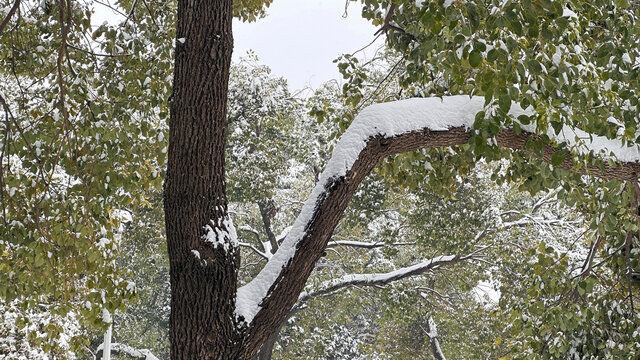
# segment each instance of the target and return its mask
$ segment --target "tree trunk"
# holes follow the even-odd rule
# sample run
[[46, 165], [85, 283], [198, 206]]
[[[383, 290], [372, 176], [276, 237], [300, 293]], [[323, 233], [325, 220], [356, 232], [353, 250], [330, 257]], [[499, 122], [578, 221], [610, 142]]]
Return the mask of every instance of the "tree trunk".
[[171, 107], [167, 174], [164, 186], [164, 203], [166, 232], [170, 265], [171, 298], [170, 337], [172, 359], [235, 359], [241, 342], [234, 314], [239, 251], [232, 241], [232, 226], [228, 220], [225, 190], [225, 168], [224, 159], [228, 82], [233, 44], [232, 29], [232, 0], [201, 1], [183, 0], [178, 2], [174, 79]]
[[273, 350], [280, 333], [280, 332], [281, 327], [277, 332], [270, 337], [262, 346], [259, 351], [254, 360], [271, 360], [272, 358]]
[[270, 250], [271, 254], [275, 254], [279, 246], [275, 235], [273, 232], [271, 222], [272, 217], [275, 215], [275, 211], [273, 201], [269, 199], [270, 200], [258, 202], [259, 209], [263, 222], [264, 229], [267, 234], [268, 240], [271, 246]]

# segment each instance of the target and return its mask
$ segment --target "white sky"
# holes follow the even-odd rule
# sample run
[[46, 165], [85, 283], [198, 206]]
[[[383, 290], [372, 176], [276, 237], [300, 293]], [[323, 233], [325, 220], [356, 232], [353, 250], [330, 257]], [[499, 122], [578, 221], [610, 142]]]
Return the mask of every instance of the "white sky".
[[[270, 67], [275, 75], [282, 76], [287, 79], [292, 92], [308, 87], [315, 89], [321, 84], [332, 79], [342, 79], [333, 60], [343, 53], [352, 53], [370, 43], [374, 38], [375, 27], [360, 17], [361, 8], [359, 3], [350, 3], [347, 18], [343, 17], [346, 0], [275, 0], [268, 10], [268, 16], [253, 23], [242, 23], [234, 20], [234, 59], [245, 56], [248, 50], [253, 50], [259, 58], [260, 62]], [[104, 6], [94, 2], [95, 13], [92, 19], [93, 25], [99, 25], [105, 21], [116, 22], [120, 17]], [[374, 55], [375, 50], [383, 44], [383, 36], [375, 44], [357, 55], [361, 58]]]
[[[234, 22], [234, 59], [245, 55], [249, 48], [256, 53], [261, 62], [269, 66], [275, 74], [287, 78], [292, 91], [309, 86], [316, 88], [321, 84], [331, 79], [342, 79], [333, 60], [343, 53], [352, 53], [370, 43], [374, 38], [375, 27], [360, 17], [361, 8], [359, 3], [351, 3], [348, 9], [348, 16], [344, 18], [345, 0], [275, 0], [268, 10], [268, 16], [253, 23]], [[383, 44], [382, 37], [374, 45], [358, 55], [361, 57], [372, 56], [376, 48]]]

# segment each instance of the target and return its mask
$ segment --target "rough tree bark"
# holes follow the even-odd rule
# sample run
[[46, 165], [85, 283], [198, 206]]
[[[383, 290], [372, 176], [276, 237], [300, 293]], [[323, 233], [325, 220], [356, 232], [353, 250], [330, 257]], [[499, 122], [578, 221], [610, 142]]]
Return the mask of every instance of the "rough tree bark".
[[[389, 155], [429, 147], [461, 145], [468, 142], [472, 133], [465, 128], [453, 128], [443, 132], [421, 129], [389, 138], [380, 136], [371, 138], [345, 176], [334, 178], [324, 185], [324, 194], [318, 200], [303, 237], [297, 243], [295, 256], [282, 269], [261, 301], [259, 310], [249, 324], [235, 317], [239, 252], [231, 240], [225, 192], [225, 166], [224, 161], [226, 113], [229, 70], [233, 45], [232, 30], [232, 0], [201, 1], [179, 0], [174, 82], [171, 107], [168, 164], [164, 190], [165, 223], [170, 263], [171, 296], [170, 335], [172, 359], [251, 359], [265, 342], [275, 334], [295, 303], [317, 261], [321, 257], [344, 210], [359, 184], [382, 158]], [[635, 179], [640, 171], [639, 163], [628, 163], [587, 169], [594, 175], [608, 178]], [[521, 150], [527, 139], [536, 135], [524, 132], [517, 134], [510, 130], [505, 130], [496, 136], [498, 145]], [[555, 149], [545, 145], [542, 160], [549, 161]], [[571, 168], [571, 160], [567, 159], [561, 166]], [[205, 241], [206, 234], [214, 236], [214, 242]]]
[[[177, 34], [169, 137], [168, 166], [164, 189], [165, 222], [170, 263], [171, 301], [170, 327], [171, 359], [238, 359], [239, 341], [234, 315], [238, 260], [238, 248], [230, 247], [227, 252], [223, 246], [203, 240], [206, 225], [214, 232], [227, 233], [228, 222], [221, 221], [227, 217], [227, 203], [225, 193], [224, 149], [226, 140], [226, 115], [229, 72], [233, 47], [232, 26], [233, 0], [199, 1], [178, 1]], [[229, 239], [217, 239], [223, 242]]]

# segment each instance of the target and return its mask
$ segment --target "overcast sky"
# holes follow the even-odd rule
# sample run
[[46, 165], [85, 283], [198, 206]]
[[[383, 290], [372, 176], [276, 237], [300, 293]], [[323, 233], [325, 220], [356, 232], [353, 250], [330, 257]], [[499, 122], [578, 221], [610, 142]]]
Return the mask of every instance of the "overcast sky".
[[[360, 17], [361, 9], [359, 3], [351, 3], [345, 16], [345, 0], [275, 0], [268, 10], [268, 16], [253, 23], [244, 23], [234, 20], [234, 59], [245, 56], [248, 50], [253, 50], [257, 55], [261, 63], [268, 65], [275, 75], [286, 77], [292, 91], [310, 87], [314, 89], [328, 80], [342, 78], [333, 62], [339, 55], [356, 51], [370, 43], [374, 38], [375, 27]], [[105, 21], [115, 23], [123, 18], [106, 7], [94, 2], [95, 13], [92, 19], [92, 25], [97, 26]], [[358, 53], [358, 57], [365, 58], [374, 54], [376, 49], [383, 44], [383, 36], [375, 44], [364, 51]]]
[[[234, 57], [244, 56], [249, 49], [253, 50], [258, 56], [261, 62], [271, 67], [274, 73], [286, 77], [292, 90], [300, 89], [308, 85], [313, 88], [330, 79], [342, 79], [333, 60], [341, 54], [353, 52], [365, 46], [373, 40], [376, 29], [360, 16], [360, 5], [352, 2], [348, 9], [348, 16], [344, 17], [345, 9], [345, 0], [275, 0], [268, 10], [268, 16], [253, 23], [234, 22], [234, 38], [235, 42]], [[377, 46], [372, 46], [360, 56], [372, 56]], [[376, 45], [381, 45], [383, 41], [378, 41]]]

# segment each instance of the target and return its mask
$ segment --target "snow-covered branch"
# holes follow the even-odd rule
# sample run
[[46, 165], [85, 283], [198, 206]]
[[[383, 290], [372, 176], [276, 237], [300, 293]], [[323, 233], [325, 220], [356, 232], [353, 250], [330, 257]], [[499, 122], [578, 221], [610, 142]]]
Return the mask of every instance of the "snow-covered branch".
[[261, 257], [268, 261], [271, 257], [271, 254], [267, 252], [263, 252], [258, 249], [254, 246], [252, 244], [243, 242], [239, 242], [239, 246], [248, 248]]
[[[337, 144], [330, 160], [290, 231], [277, 251], [261, 271], [252, 281], [238, 289], [236, 299], [236, 317], [248, 327], [249, 351], [256, 351], [272, 330], [280, 325], [296, 302], [317, 261], [323, 254], [333, 232], [347, 205], [361, 182], [382, 158], [390, 155], [416, 150], [422, 148], [451, 146], [466, 144], [472, 136], [476, 114], [485, 109], [484, 97], [450, 96], [449, 97], [412, 99], [373, 105], [365, 109], [358, 115]], [[566, 127], [558, 135], [551, 129], [546, 135], [558, 143], [567, 143], [572, 150], [582, 154], [592, 152], [615, 160], [597, 166], [585, 166], [576, 171], [606, 178], [625, 179], [635, 179], [640, 171], [640, 153], [636, 147], [626, 147], [619, 141], [589, 134], [577, 129]], [[520, 132], [505, 128], [493, 137], [498, 146], [528, 152], [550, 163], [553, 155], [559, 150], [551, 143], [543, 143], [542, 150], [534, 153], [524, 145], [533, 139], [540, 139], [535, 130], [536, 124], [520, 126]], [[509, 114], [514, 117], [530, 114], [514, 103]], [[575, 164], [570, 156], [557, 166], [572, 170]]]
[[281, 233], [276, 236], [276, 240], [280, 243], [284, 240], [290, 231], [292, 227], [293, 226], [289, 226], [284, 229], [283, 229]]
[[428, 328], [425, 331], [430, 340], [430, 343], [434, 357], [438, 360], [446, 360], [445, 356], [441, 349], [438, 337], [437, 325], [431, 316], [429, 316], [427, 324]]
[[255, 229], [247, 225], [243, 225], [238, 227], [238, 230], [249, 232], [255, 235], [259, 242], [260, 240], [260, 233]]
[[517, 227], [524, 227], [532, 225], [536, 225], [541, 227], [562, 226], [569, 226], [579, 224], [581, 221], [567, 221], [564, 219], [549, 219], [533, 216], [533, 214], [539, 210], [543, 205], [551, 201], [549, 196], [547, 195], [535, 203], [530, 212], [524, 214], [515, 210], [508, 210], [500, 213], [500, 217], [511, 215], [520, 215], [518, 219], [511, 221], [503, 222], [498, 226], [494, 228], [488, 228], [478, 232], [471, 243], [474, 244], [486, 237], [495, 233]]
[[533, 206], [531, 210], [532, 214], [536, 212], [539, 208], [548, 203], [552, 202], [557, 193], [557, 189], [556, 191], [551, 191], [537, 201], [536, 202]]
[[465, 260], [469, 259], [478, 254], [478, 252], [461, 257], [452, 255], [446, 256], [440, 256], [427, 260], [421, 262], [417, 264], [385, 273], [359, 274], [353, 274], [345, 275], [337, 279], [331, 280], [320, 286], [320, 289], [309, 293], [302, 293], [299, 297], [299, 302], [301, 303], [306, 301], [313, 297], [333, 293], [342, 289], [354, 286], [383, 286], [395, 281], [423, 274], [436, 269], [442, 266], [455, 264]]

